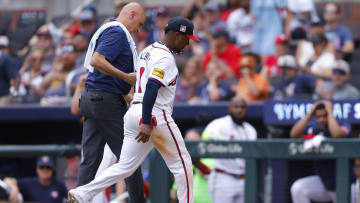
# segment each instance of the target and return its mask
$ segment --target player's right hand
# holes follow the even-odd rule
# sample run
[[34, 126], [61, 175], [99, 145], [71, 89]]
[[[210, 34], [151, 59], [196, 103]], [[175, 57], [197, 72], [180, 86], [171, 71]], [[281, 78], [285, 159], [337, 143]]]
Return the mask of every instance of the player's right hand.
[[148, 142], [151, 134], [151, 128], [149, 124], [141, 124], [139, 128], [139, 133], [137, 137], [135, 138], [137, 142], [141, 142], [140, 141], [144, 143]]

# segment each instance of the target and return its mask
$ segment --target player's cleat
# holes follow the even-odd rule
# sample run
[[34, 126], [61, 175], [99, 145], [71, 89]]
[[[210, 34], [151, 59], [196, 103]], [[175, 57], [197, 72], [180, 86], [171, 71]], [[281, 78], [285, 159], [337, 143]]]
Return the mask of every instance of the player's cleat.
[[79, 194], [73, 189], [68, 192], [68, 196], [67, 203], [86, 203], [86, 201], [82, 201], [84, 200], [79, 196]]

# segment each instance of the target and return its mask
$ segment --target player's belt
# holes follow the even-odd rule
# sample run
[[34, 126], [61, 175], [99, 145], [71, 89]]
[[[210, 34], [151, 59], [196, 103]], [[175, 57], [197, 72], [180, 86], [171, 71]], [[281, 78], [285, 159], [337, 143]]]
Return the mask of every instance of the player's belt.
[[237, 179], [242, 179], [246, 176], [243, 174], [235, 174], [227, 172], [221, 169], [215, 169], [214, 168], [215, 172], [222, 173], [232, 176]]
[[133, 104], [141, 104], [143, 102], [135, 101], [133, 102], [131, 103]]

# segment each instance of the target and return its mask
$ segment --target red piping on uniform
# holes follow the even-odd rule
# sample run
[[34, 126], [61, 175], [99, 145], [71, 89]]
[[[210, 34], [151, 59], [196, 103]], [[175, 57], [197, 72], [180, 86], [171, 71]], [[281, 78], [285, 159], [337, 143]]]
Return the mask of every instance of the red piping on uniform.
[[163, 109], [163, 114], [168, 127], [174, 141], [176, 145], [177, 150], [179, 154], [180, 158], [182, 162], [183, 167], [185, 172], [187, 187], [187, 203], [189, 203], [189, 185], [187, 172], [185, 164], [179, 148], [178, 144], [174, 135], [171, 129], [168, 121], [166, 115], [165, 111]]
[[153, 48], [157, 48], [162, 49], [170, 53], [171, 54], [171, 52], [170, 52], [166, 49], [161, 47], [158, 47], [153, 44], [152, 45]]

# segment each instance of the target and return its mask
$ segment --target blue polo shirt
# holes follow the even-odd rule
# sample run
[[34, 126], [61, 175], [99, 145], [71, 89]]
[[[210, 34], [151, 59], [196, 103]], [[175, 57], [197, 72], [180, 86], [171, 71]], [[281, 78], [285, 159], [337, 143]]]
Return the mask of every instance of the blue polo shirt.
[[18, 182], [19, 189], [21, 194], [23, 195], [24, 201], [28, 201], [42, 203], [62, 203], [66, 201], [67, 194], [67, 190], [65, 185], [64, 182], [58, 179], [54, 179], [50, 185], [48, 186], [44, 186], [40, 184], [39, 179], [38, 177], [30, 177], [32, 178], [28, 178], [18, 179], [17, 184]]
[[[126, 73], [134, 72], [133, 55], [128, 41], [126, 35], [124, 31], [121, 27], [117, 26], [113, 26], [104, 30], [98, 39], [95, 47], [95, 51], [105, 56], [106, 60], [118, 69]], [[117, 78], [106, 75], [102, 73], [95, 68], [93, 73], [89, 73], [89, 74], [85, 83], [89, 85], [105, 91], [117, 94], [124, 95], [128, 94], [130, 90], [131, 85]]]
[[[320, 178], [327, 190], [334, 191], [335, 191], [336, 187], [336, 179], [335, 181], [336, 173], [336, 160], [332, 159], [330, 160], [314, 160], [313, 164], [315, 172], [316, 175], [320, 176]], [[315, 121], [311, 121], [308, 125], [306, 131], [307, 134], [318, 134], [322, 133], [325, 137], [330, 138], [331, 138], [331, 135], [328, 128], [325, 128], [317, 125]], [[345, 122], [339, 122], [339, 125], [344, 129], [349, 132], [346, 137], [351, 137], [351, 126], [349, 123]]]

